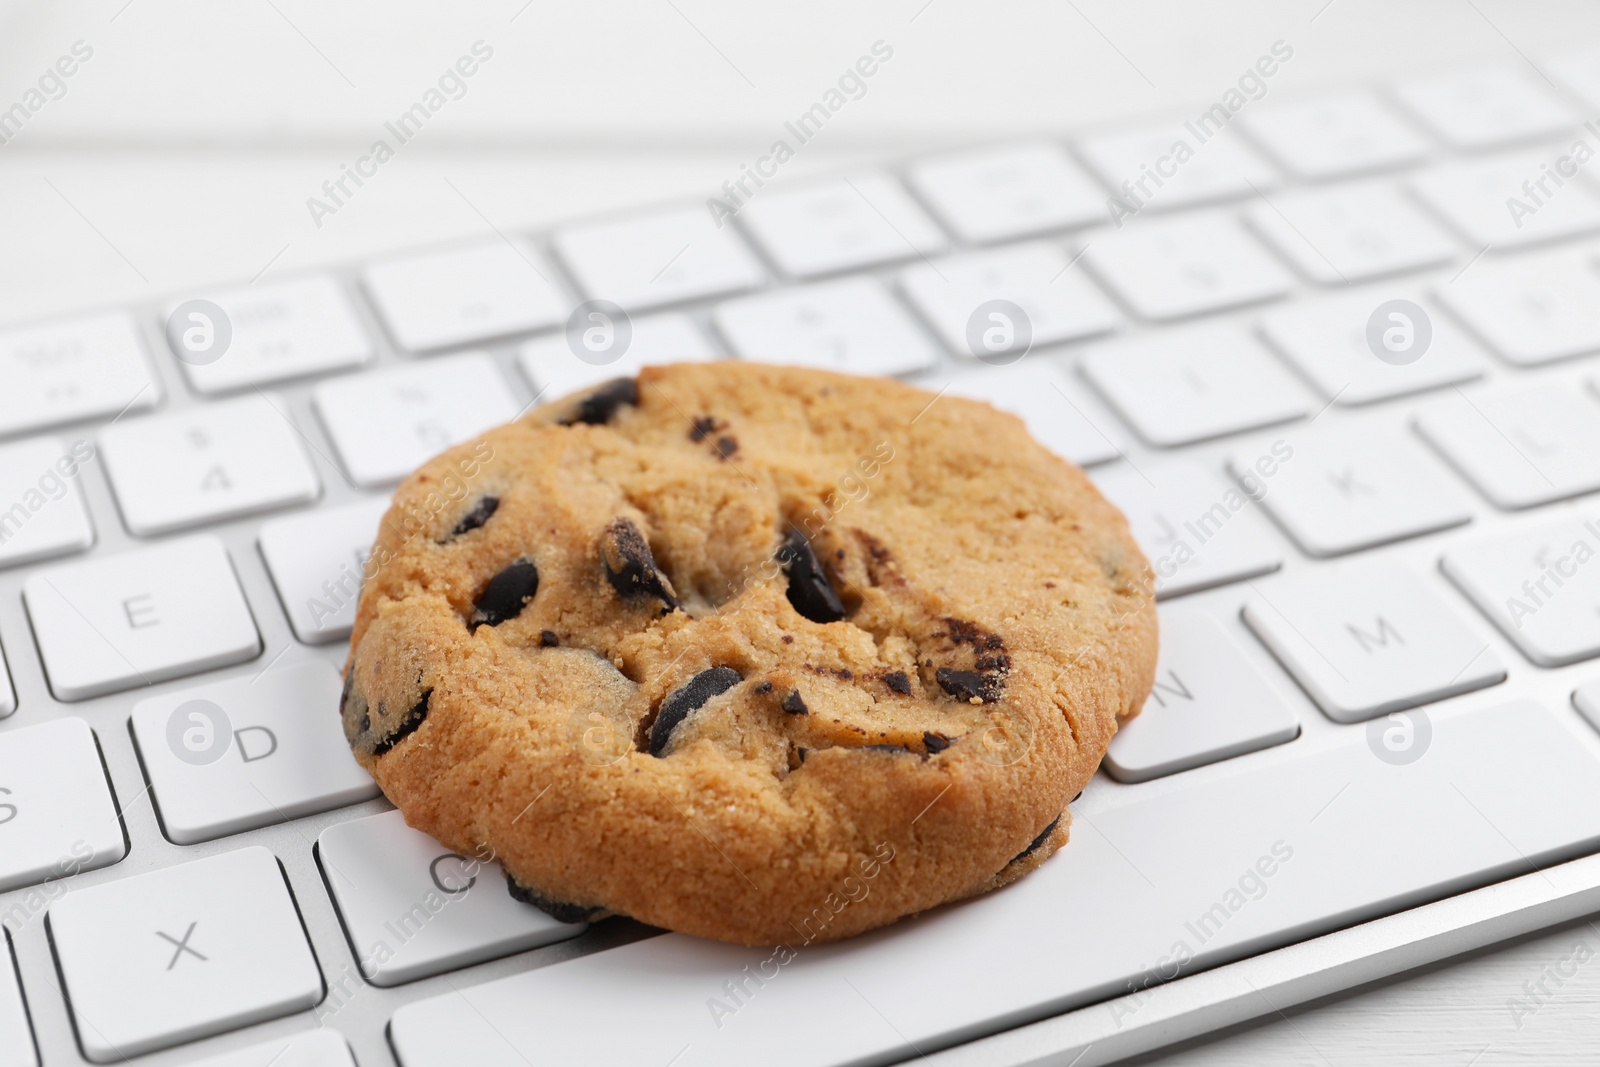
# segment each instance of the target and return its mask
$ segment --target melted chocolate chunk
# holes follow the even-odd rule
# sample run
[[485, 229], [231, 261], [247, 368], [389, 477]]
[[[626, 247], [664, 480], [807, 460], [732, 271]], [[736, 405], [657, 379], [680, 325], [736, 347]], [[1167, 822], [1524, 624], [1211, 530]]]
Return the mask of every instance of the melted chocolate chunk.
[[558, 647], [560, 644], [559, 636], [553, 631], [549, 630], [542, 630], [540, 636], [540, 643], [542, 647]]
[[670, 742], [672, 734], [690, 713], [698, 709], [713, 697], [723, 693], [743, 679], [737, 670], [727, 667], [713, 667], [697, 674], [686, 683], [668, 695], [661, 704], [649, 735], [649, 753], [660, 758]]
[[709, 415], [696, 416], [692, 421], [692, 426], [689, 432], [689, 440], [699, 444], [718, 429], [717, 419]]
[[1014, 857], [1009, 862], [1014, 863], [1026, 857], [1039, 849], [1056, 829], [1060, 821], [1059, 815], [1047, 825], [1047, 826], [1024, 850]]
[[634, 378], [620, 378], [603, 384], [579, 402], [572, 415], [561, 421], [561, 425], [587, 424], [600, 425], [609, 422], [618, 409], [625, 405], [632, 406], [638, 403], [638, 384]]
[[505, 876], [509, 895], [519, 902], [536, 907], [558, 921], [565, 923], [578, 923], [591, 921], [599, 917], [604, 909], [549, 900], [535, 892], [521, 885], [507, 872]]
[[651, 597], [662, 601], [665, 615], [678, 607], [678, 601], [669, 580], [659, 570], [647, 541], [637, 527], [629, 519], [619, 518], [611, 523], [602, 536], [601, 553], [608, 580], [615, 590], [625, 598]]
[[425, 720], [428, 714], [432, 688], [423, 691], [419, 700], [406, 714], [387, 736], [375, 742], [372, 749], [372, 756], [382, 756], [396, 745], [414, 732]]
[[445, 540], [452, 540], [485, 525], [495, 513], [500, 503], [500, 498], [493, 496], [484, 496], [463, 516]]
[[511, 564], [493, 577], [474, 600], [475, 611], [469, 623], [469, 629], [474, 630], [481, 625], [496, 626], [519, 615], [525, 606], [536, 594], [539, 582], [538, 570], [531, 560], [523, 559]]
[[812, 622], [825, 623], [837, 621], [845, 617], [845, 609], [839, 597], [830, 584], [810, 544], [798, 529], [792, 528], [775, 556], [788, 574], [787, 598], [798, 613]]
[[910, 695], [912, 691], [909, 678], [905, 671], [895, 671], [883, 674], [882, 679], [887, 687], [895, 693], [903, 695]]
[[942, 734], [934, 732], [924, 732], [922, 739], [927, 753], [931, 755], [944, 751], [952, 744], [951, 739]]
[[726, 461], [738, 450], [739, 445], [737, 439], [730, 435], [718, 436], [714, 446], [715, 454], [719, 460]]
[[780, 707], [786, 713], [794, 715], [804, 715], [809, 714], [809, 710], [798, 690], [793, 690], [781, 700]]
[[970, 701], [974, 696], [984, 703], [992, 703], [1000, 699], [1003, 682], [996, 675], [941, 667], [935, 671], [936, 680], [945, 692], [962, 700]]

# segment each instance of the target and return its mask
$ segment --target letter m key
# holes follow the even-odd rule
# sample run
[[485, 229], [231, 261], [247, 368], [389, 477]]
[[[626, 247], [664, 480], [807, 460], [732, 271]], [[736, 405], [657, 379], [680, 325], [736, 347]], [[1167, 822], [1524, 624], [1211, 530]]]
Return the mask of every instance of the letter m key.
[[1347, 623], [1346, 628], [1365, 652], [1371, 653], [1376, 649], [1389, 647], [1392, 639], [1395, 644], [1404, 645], [1405, 641], [1401, 634], [1382, 616], [1378, 616], [1375, 621], [1375, 632], [1369, 632], [1352, 623]]

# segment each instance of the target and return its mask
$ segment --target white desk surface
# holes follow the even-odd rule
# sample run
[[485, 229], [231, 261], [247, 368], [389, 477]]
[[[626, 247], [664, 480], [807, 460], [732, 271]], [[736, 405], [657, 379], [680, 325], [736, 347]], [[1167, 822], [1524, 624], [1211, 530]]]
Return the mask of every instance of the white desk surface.
[[[94, 306], [152, 303], [195, 286], [268, 277], [488, 232], [487, 220], [507, 232], [640, 203], [704, 199], [876, 39], [893, 40], [897, 55], [838, 126], [785, 170], [795, 177], [918, 148], [1069, 128], [1207, 98], [1277, 38], [1294, 40], [1298, 55], [1275, 94], [1481, 58], [1516, 63], [1581, 38], [1600, 43], [1600, 5], [1339, 1], [1117, 4], [1105, 0], [999, 5], [940, 0], [864, 5], [839, 1], [775, 8], [706, 0], [652, 0], [583, 8], [540, 0], [456, 5], [166, 2], [112, 0], [74, 5], [0, 4], [0, 109], [79, 38], [97, 50], [60, 101], [52, 101], [0, 153], [0, 324]], [[1141, 1060], [1149, 1064], [1326, 1065], [1426, 1062], [1481, 1066], [1591, 1062], [1600, 967], [1593, 958], [1559, 986], [1542, 976], [1581, 942], [1600, 959], [1600, 927], [1583, 923], [1516, 941]], [[477, 38], [498, 49], [467, 93], [319, 230], [304, 202]]]

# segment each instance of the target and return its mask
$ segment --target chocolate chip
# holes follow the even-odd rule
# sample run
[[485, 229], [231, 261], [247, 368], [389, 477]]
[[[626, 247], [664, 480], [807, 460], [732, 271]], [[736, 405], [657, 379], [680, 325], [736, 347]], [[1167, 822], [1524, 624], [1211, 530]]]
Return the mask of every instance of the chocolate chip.
[[669, 580], [659, 571], [649, 545], [637, 527], [629, 519], [619, 518], [611, 523], [602, 536], [601, 553], [608, 580], [615, 590], [625, 598], [654, 597], [665, 605], [664, 615], [678, 607], [678, 601]]
[[600, 917], [604, 909], [550, 900], [523, 886], [506, 871], [506, 879], [509, 895], [519, 902], [536, 907], [559, 922], [573, 924], [591, 921]]
[[531, 560], [521, 559], [508, 566], [492, 578], [474, 600], [475, 611], [468, 628], [474, 630], [481, 625], [495, 626], [517, 616], [537, 592], [539, 581], [538, 569]]
[[962, 700], [970, 701], [975, 697], [984, 703], [992, 703], [1000, 699], [1001, 683], [999, 678], [990, 674], [941, 667], [936, 670], [935, 675], [937, 682], [945, 692]]
[[484, 496], [461, 518], [446, 540], [452, 540], [462, 535], [485, 525], [495, 513], [500, 503], [499, 498], [494, 496]]
[[883, 674], [883, 681], [890, 690], [900, 695], [910, 695], [912, 691], [908, 675], [903, 671], [896, 671]]
[[663, 700], [649, 734], [649, 753], [657, 757], [662, 756], [675, 730], [687, 717], [713, 697], [726, 691], [741, 680], [740, 672], [728, 667], [713, 667], [697, 674], [686, 683], [671, 693]]
[[554, 631], [548, 630], [542, 630], [540, 636], [540, 643], [542, 647], [558, 647], [560, 643], [559, 637]]
[[792, 635], [786, 634], [782, 636], [782, 642], [785, 644], [792, 644], [794, 640]]
[[808, 715], [809, 710], [798, 690], [794, 690], [787, 694], [780, 702], [781, 709], [788, 714], [797, 715]]
[[764, 695], [773, 692], [773, 684], [770, 680], [764, 680], [754, 686], [752, 692]]
[[1024, 850], [1014, 857], [1009, 862], [1014, 863], [1028, 856], [1042, 847], [1050, 836], [1056, 829], [1060, 821], [1059, 815], [1047, 825], [1047, 826]]
[[810, 544], [798, 529], [792, 528], [775, 556], [788, 574], [787, 598], [798, 613], [812, 622], [825, 623], [841, 620], [846, 614], [844, 606], [830, 584]]
[[715, 453], [719, 460], [726, 461], [738, 450], [739, 445], [737, 439], [729, 434], [718, 437], [714, 447]]
[[922, 738], [926, 752], [931, 755], [941, 752], [948, 748], [951, 743], [951, 739], [941, 734], [934, 732], [924, 732]]
[[375, 742], [372, 749], [372, 756], [382, 756], [396, 745], [414, 732], [425, 720], [428, 714], [432, 688], [423, 691], [419, 700], [384, 738]]
[[340, 701], [340, 711], [343, 728], [348, 743], [354, 747], [365, 743], [370, 729], [370, 716], [368, 703], [365, 697], [354, 685], [354, 667], [352, 666], [346, 675]]
[[571, 415], [561, 421], [561, 425], [587, 424], [600, 425], [608, 422], [620, 407], [636, 405], [638, 401], [638, 382], [631, 378], [620, 378], [603, 384], [579, 402]]
[[696, 416], [692, 421], [692, 426], [688, 436], [692, 442], [699, 443], [718, 429], [717, 419], [709, 415]]

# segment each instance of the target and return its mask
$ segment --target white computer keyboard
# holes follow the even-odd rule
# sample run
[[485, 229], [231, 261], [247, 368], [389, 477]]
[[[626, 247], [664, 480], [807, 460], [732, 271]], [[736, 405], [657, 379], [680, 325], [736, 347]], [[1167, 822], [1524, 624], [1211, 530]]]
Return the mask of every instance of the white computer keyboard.
[[[702, 205], [679, 205], [306, 276], [175, 295], [169, 303], [0, 329], [0, 803], [0, 1067], [110, 1062], [361, 1065], [693, 1064], [1100, 1063], [1594, 907], [1600, 881], [1600, 665], [1600, 541], [1600, 398], [1592, 356], [1600, 351], [1600, 173], [1562, 164], [1600, 106], [1600, 58], [1548, 62], [1560, 89], [1519, 68], [1482, 70], [1296, 101], [1258, 100], [1160, 182], [1146, 172], [1185, 133], [1181, 122], [939, 155], [818, 183], [761, 189], [721, 228]], [[613, 923], [571, 927], [509, 898], [493, 864], [450, 853], [406, 827], [348, 755], [334, 711], [363, 560], [392, 484], [427, 457], [549, 398], [656, 362], [739, 357], [902, 377], [1016, 411], [1044, 443], [1083, 465], [1129, 518], [1158, 572], [1163, 647], [1156, 692], [1074, 807], [1071, 845], [1009, 889], [838, 945], [749, 950]], [[567, 317], [585, 299], [628, 310], [628, 350], [597, 366], [569, 345]], [[232, 339], [222, 359], [178, 358], [164, 323], [196, 297], [223, 308]], [[1368, 320], [1397, 299], [1421, 308], [1421, 358], [1379, 358]], [[1020, 307], [1026, 327], [974, 348], [974, 310], [996, 299]], [[1108, 221], [1108, 196], [1134, 209], [1121, 227]]]

